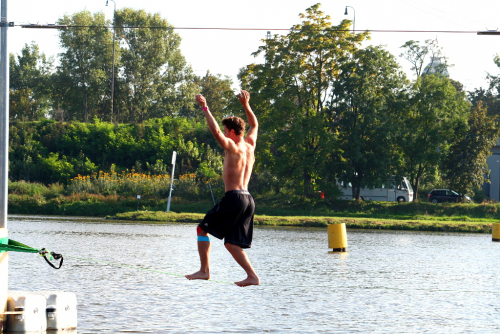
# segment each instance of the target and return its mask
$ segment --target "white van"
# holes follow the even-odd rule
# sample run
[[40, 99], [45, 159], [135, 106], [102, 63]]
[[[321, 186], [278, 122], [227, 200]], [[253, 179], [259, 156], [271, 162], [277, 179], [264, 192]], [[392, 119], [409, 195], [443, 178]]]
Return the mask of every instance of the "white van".
[[[398, 177], [400, 178], [393, 177], [388, 183], [372, 189], [368, 188], [360, 188], [360, 200], [383, 201], [389, 201], [408, 202], [413, 201], [413, 190], [407, 177]], [[342, 181], [338, 181], [339, 188], [342, 192], [341, 199], [348, 200], [353, 199], [352, 192], [352, 187], [351, 183], [345, 184]]]

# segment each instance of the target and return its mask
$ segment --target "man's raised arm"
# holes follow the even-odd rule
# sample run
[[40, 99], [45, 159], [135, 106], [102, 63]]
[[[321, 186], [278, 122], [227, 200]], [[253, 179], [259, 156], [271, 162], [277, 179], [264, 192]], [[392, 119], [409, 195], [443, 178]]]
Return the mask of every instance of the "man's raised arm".
[[257, 136], [258, 128], [258, 122], [256, 117], [250, 106], [249, 102], [250, 98], [250, 94], [245, 90], [241, 90], [241, 91], [238, 97], [244, 109], [246, 114], [249, 127], [246, 138], [246, 142], [254, 146], [256, 145]]
[[212, 133], [216, 140], [220, 145], [223, 149], [227, 149], [229, 144], [228, 140], [220, 129], [218, 124], [208, 108], [207, 103], [205, 97], [201, 95], [197, 95], [196, 100], [202, 108], [204, 112], [210, 132]]

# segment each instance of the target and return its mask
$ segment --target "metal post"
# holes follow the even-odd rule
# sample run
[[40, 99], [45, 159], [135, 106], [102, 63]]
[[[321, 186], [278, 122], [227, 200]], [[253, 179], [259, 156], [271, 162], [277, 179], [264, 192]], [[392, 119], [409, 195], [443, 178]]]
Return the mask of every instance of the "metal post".
[[112, 75], [111, 96], [111, 104], [112, 108], [110, 121], [113, 122], [114, 112], [114, 91], [115, 71], [115, 42], [116, 30], [115, 26], [116, 14], [116, 4], [114, 0], [112, 0], [114, 4], [113, 21], [113, 43], [112, 64]]
[[[111, 114], [110, 121], [113, 122], [114, 110], [114, 89], [115, 69], [115, 42], [116, 30], [115, 26], [116, 16], [116, 3], [114, 0], [110, 0], [114, 2], [113, 23], [113, 43], [112, 64], [112, 68], [111, 89]], [[106, 5], [107, 6], [108, 5], [108, 1], [107, 0]]]
[[349, 8], [347, 7], [352, 8], [353, 12], [353, 35], [355, 32], [355, 9], [353, 7], [349, 6], [346, 6], [345, 12], [344, 15], [348, 15], [348, 11], [347, 8]]
[[215, 206], [216, 202], [215, 204], [215, 199], [213, 193], [213, 192], [210, 181], [208, 182], [212, 197], [214, 205]]
[[8, 191], [8, 151], [9, 129], [9, 57], [7, 47], [7, 31], [8, 27], [7, 16], [7, 0], [1, 0], [1, 17], [0, 50], [0, 134], [0, 228], [7, 228], [7, 213]]
[[174, 176], [175, 167], [176, 157], [176, 151], [174, 151], [172, 157], [172, 166], [171, 181], [169, 193], [168, 202], [166, 212], [169, 213], [171, 200], [171, 195], [173, 186]]
[[[1, 0], [0, 41], [0, 243], [4, 244], [8, 243], [7, 214], [8, 192], [8, 150], [9, 128], [9, 58], [7, 46], [7, 31], [8, 27], [7, 18], [7, 0]], [[0, 252], [0, 332], [2, 332], [6, 323], [6, 317], [5, 312], [7, 308], [8, 285], [9, 265], [9, 256], [8, 252]]]
[[112, 64], [112, 74], [111, 93], [111, 114], [110, 121], [113, 122], [114, 110], [114, 81], [115, 73], [114, 75], [115, 69], [115, 34], [114, 32], [113, 39], [113, 54], [112, 59], [113, 57]]

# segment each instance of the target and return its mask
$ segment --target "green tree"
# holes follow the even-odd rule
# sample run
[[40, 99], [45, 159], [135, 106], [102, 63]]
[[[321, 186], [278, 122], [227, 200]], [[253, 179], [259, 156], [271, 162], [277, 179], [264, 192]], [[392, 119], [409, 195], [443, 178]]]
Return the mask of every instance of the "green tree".
[[222, 177], [223, 167], [223, 162], [222, 155], [215, 149], [211, 149], [209, 145], [207, 145], [205, 154], [202, 158], [196, 172], [198, 176], [208, 181]]
[[495, 145], [500, 135], [500, 129], [497, 115], [489, 116], [480, 102], [469, 114], [467, 127], [463, 126], [457, 129], [457, 140], [452, 144], [447, 157], [444, 162], [442, 167], [443, 171], [443, 179], [447, 181], [449, 186], [463, 194], [471, 193], [483, 184], [488, 181], [489, 170], [486, 161], [487, 157], [491, 155], [490, 149]]
[[439, 47], [436, 40], [429, 39], [425, 41], [424, 45], [420, 45], [418, 41], [410, 40], [400, 47], [405, 50], [399, 55], [409, 61], [412, 65], [411, 70], [414, 70], [417, 78], [425, 74], [425, 69], [423, 66], [428, 58], [430, 58], [429, 66], [433, 68], [432, 74], [443, 74], [447, 73], [447, 69], [453, 65], [448, 64], [447, 58], [443, 56], [442, 48]]
[[96, 115], [102, 117], [109, 114], [109, 82], [111, 75], [112, 53], [112, 34], [107, 27], [109, 23], [102, 12], [93, 14], [85, 10], [70, 16], [66, 15], [58, 20], [58, 24], [71, 26], [69, 28], [59, 30], [60, 45], [64, 51], [60, 55], [59, 78], [66, 80], [57, 84], [69, 86], [69, 91], [64, 91], [65, 98], [60, 106], [66, 110], [66, 118], [80, 120], [87, 122]]
[[43, 177], [42, 183], [49, 184], [57, 182], [61, 182], [67, 184], [72, 177], [76, 176], [74, 169], [74, 167], [67, 159], [64, 155], [60, 159], [58, 153], [50, 152], [46, 158], [42, 157], [39, 157], [41, 173]]
[[17, 119], [24, 120], [37, 120], [44, 117], [45, 113], [34, 98], [34, 90], [30, 88], [20, 89], [21, 90], [10, 91], [10, 101], [9, 109], [10, 111], [9, 116], [12, 121]]
[[[469, 99], [473, 105], [473, 107], [477, 107], [481, 103], [482, 107], [486, 108], [489, 115], [500, 115], [500, 75], [494, 75], [489, 72], [487, 77], [488, 83], [488, 88], [485, 89], [481, 87], [469, 92]], [[496, 55], [493, 60], [500, 69], [500, 56]]]
[[406, 98], [407, 80], [393, 56], [381, 47], [370, 47], [354, 52], [352, 61], [346, 62], [341, 69], [340, 79], [334, 89], [335, 95], [334, 105], [337, 113], [337, 138], [338, 146], [341, 152], [339, 162], [341, 173], [340, 180], [352, 184], [353, 198], [359, 199], [361, 187], [373, 187], [386, 182], [395, 172], [399, 158], [395, 143], [400, 132], [399, 126], [395, 126], [402, 113], [403, 102]]
[[11, 123], [9, 129], [9, 178], [12, 180], [38, 181], [39, 174], [38, 161], [37, 157], [46, 151], [41, 143], [40, 143], [37, 131], [33, 129], [35, 127], [29, 122], [24, 122], [16, 121]]
[[[216, 113], [219, 115], [228, 115], [232, 113], [232, 109], [233, 103], [237, 101], [234, 93], [231, 87], [233, 83], [231, 79], [227, 76], [223, 78], [220, 74], [214, 75], [208, 71], [204, 77], [197, 77], [195, 82], [199, 89], [200, 94], [206, 97], [210, 107], [211, 111]], [[195, 108], [192, 110], [185, 110], [182, 116], [203, 118], [203, 113], [201, 113], [199, 108]]]
[[402, 170], [408, 176], [417, 197], [418, 190], [423, 177], [434, 175], [443, 160], [446, 156], [450, 146], [455, 140], [455, 129], [465, 122], [470, 105], [465, 97], [465, 92], [458, 93], [448, 78], [437, 75], [426, 75], [415, 82], [411, 89], [407, 110], [398, 125], [402, 127], [401, 136], [398, 141], [399, 148], [402, 153]]
[[[71, 112], [75, 110], [72, 105], [75, 94], [76, 91], [72, 85], [67, 84], [72, 82], [69, 72], [64, 72], [60, 69], [52, 74], [50, 78], [51, 103], [52, 107], [49, 113], [52, 119], [64, 122], [72, 119], [75, 114]], [[66, 110], [67, 106], [70, 110]]]
[[49, 79], [53, 71], [53, 63], [54, 61], [52, 57], [47, 58], [45, 54], [40, 52], [38, 45], [32, 42], [31, 45], [25, 44], [19, 55], [10, 54], [10, 120], [38, 120], [47, 115], [50, 107], [50, 94]]
[[253, 55], [264, 55], [265, 64], [250, 64], [240, 72], [239, 77], [244, 87], [253, 93], [252, 104], [259, 118], [260, 134], [256, 172], [261, 172], [266, 168], [270, 168], [282, 179], [292, 180], [296, 189], [302, 189], [302, 194], [309, 195], [323, 183], [328, 184], [330, 180], [325, 180], [323, 172], [328, 168], [329, 158], [335, 150], [331, 141], [331, 133], [335, 116], [331, 103], [333, 86], [339, 75], [341, 64], [349, 60], [352, 54], [367, 37], [369, 33], [352, 34], [349, 29], [350, 21], [344, 20], [337, 26], [333, 26], [329, 17], [319, 10], [320, 5], [316, 4], [306, 10], [306, 14], [300, 14], [301, 24], [294, 25], [286, 36], [277, 36], [264, 40], [265, 45], [260, 47]]
[[143, 10], [136, 10], [125, 8], [116, 12], [116, 20], [117, 34], [121, 42], [121, 78], [118, 82], [118, 89], [122, 92], [118, 96], [123, 99], [122, 113], [126, 114], [126, 120], [133, 122], [142, 122], [150, 118], [177, 115], [182, 108], [193, 106], [196, 89], [193, 72], [186, 62], [180, 51], [180, 38], [171, 25], [157, 13], [153, 14], [147, 13]]

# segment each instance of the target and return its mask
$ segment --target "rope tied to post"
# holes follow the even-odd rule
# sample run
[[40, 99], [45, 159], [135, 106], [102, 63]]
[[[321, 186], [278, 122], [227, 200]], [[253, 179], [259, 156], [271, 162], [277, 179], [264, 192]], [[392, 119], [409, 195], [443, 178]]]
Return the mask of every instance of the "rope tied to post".
[[[38, 249], [31, 247], [17, 241], [7, 238], [0, 238], [0, 252], [14, 251], [18, 252], [37, 253], [42, 257], [43, 257], [48, 264], [55, 269], [60, 269], [62, 265], [64, 260], [62, 255], [54, 252], [51, 252], [44, 248]], [[59, 263], [57, 264], [52, 263], [53, 260], [59, 260]]]

